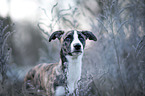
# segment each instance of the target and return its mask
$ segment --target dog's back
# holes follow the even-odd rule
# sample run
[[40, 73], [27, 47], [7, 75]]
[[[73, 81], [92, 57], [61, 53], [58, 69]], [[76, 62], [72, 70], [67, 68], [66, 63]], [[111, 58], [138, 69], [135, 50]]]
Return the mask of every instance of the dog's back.
[[28, 72], [24, 80], [24, 88], [22, 88], [26, 90], [25, 93], [27, 92], [28, 93], [38, 94], [44, 91], [44, 93], [45, 93], [49, 96], [53, 96], [55, 92], [55, 88], [58, 84], [57, 83], [59, 82], [55, 80], [57, 80], [59, 75], [61, 75], [56, 71], [58, 71], [57, 69], [57, 65], [59, 64], [51, 64], [43, 63], [45, 64], [41, 64], [37, 65]]
[[41, 92], [41, 90], [43, 90], [45, 95], [52, 96], [61, 96], [67, 94], [67, 93], [72, 94], [77, 88], [77, 84], [81, 77], [82, 59], [83, 54], [85, 46], [85, 42], [87, 39], [95, 41], [97, 41], [97, 39], [93, 33], [89, 31], [80, 31], [72, 30], [65, 33], [64, 32], [64, 31], [59, 30], [61, 31], [57, 31], [52, 34], [49, 39], [49, 43], [52, 40], [59, 39], [59, 40], [61, 44], [60, 58], [60, 62], [57, 64], [41, 64], [36, 66], [29, 71], [25, 78], [24, 83], [24, 89], [30, 89], [30, 92], [35, 90], [36, 94]]

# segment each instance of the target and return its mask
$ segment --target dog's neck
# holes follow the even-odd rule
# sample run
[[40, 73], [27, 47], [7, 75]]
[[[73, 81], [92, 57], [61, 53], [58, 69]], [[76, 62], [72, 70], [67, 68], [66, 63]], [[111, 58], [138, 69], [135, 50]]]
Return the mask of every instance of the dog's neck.
[[68, 64], [67, 77], [67, 84], [68, 82], [67, 87], [69, 88], [69, 92], [72, 93], [73, 93], [74, 89], [78, 88], [77, 87], [77, 84], [81, 77], [81, 73], [82, 61], [82, 55], [80, 55], [76, 57], [70, 56], [66, 56], [67, 60], [68, 60]]
[[67, 81], [67, 86], [70, 93], [73, 93], [74, 89], [78, 88], [77, 87], [77, 83], [80, 79], [81, 78], [81, 74], [82, 60], [83, 52], [81, 55], [77, 56], [64, 55], [63, 53], [59, 55], [61, 55], [61, 61], [60, 59], [61, 63], [61, 66], [62, 70], [66, 77]]

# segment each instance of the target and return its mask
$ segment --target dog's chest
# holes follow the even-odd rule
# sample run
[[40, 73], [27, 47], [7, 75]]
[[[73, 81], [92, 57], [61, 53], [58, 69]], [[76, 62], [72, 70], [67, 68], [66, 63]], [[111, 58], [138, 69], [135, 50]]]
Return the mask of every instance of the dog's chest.
[[73, 93], [74, 89], [78, 88], [77, 87], [77, 82], [80, 80], [81, 76], [81, 69], [82, 63], [81, 59], [82, 55], [81, 55], [76, 58], [74, 58], [70, 56], [66, 56], [66, 57], [68, 61], [67, 77], [67, 85], [70, 93]]

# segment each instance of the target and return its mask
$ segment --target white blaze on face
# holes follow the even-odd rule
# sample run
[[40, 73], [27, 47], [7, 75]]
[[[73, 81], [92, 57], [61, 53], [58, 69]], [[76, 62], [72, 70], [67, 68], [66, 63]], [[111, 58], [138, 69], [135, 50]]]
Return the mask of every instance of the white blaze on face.
[[71, 52], [73, 52], [75, 50], [74, 45], [78, 43], [81, 45], [81, 50], [83, 53], [83, 46], [78, 37], [77, 31], [74, 31], [73, 38], [73, 40], [71, 44]]
[[81, 49], [82, 53], [80, 54], [75, 53], [77, 54], [74, 53], [73, 56], [67, 55], [66, 56], [68, 63], [67, 79], [67, 86], [70, 93], [73, 93], [76, 88], [77, 88], [77, 84], [81, 77], [82, 62], [83, 50], [83, 46], [80, 40], [79, 40], [77, 31], [74, 31], [73, 38], [73, 40], [71, 44], [71, 52], [74, 52], [75, 50], [74, 45], [76, 44], [80, 44], [81, 45]]

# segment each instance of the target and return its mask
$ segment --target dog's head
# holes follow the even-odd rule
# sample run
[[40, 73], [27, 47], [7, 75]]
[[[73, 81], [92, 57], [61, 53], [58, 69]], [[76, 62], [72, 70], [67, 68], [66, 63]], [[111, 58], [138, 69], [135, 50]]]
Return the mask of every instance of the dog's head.
[[89, 31], [80, 31], [72, 30], [65, 33], [64, 31], [56, 31], [50, 36], [49, 41], [50, 42], [51, 40], [55, 40], [57, 38], [59, 39], [61, 43], [61, 47], [63, 51], [64, 54], [67, 55], [73, 56], [77, 56], [83, 53], [84, 48], [85, 46], [85, 42], [87, 39], [97, 41], [97, 39], [93, 33]]

